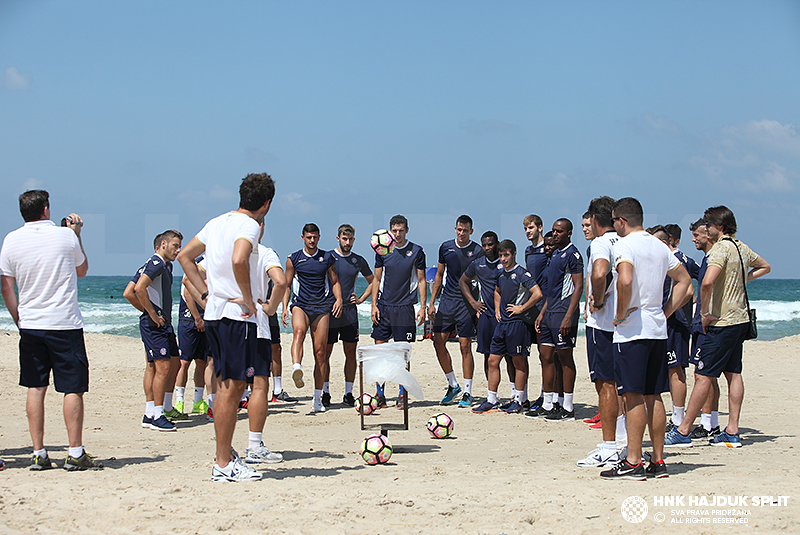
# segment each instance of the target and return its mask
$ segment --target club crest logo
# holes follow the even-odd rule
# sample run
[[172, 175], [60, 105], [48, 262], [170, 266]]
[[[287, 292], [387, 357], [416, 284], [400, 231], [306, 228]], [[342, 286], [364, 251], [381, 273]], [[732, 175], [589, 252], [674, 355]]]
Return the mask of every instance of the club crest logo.
[[410, 249], [406, 254], [409, 258], [412, 254], [412, 252]]
[[516, 279], [516, 273], [513, 273], [511, 276], [512, 281], [513, 280]]
[[163, 356], [164, 356], [168, 353], [167, 352], [166, 348], [161, 348], [160, 350], [160, 354]]
[[246, 371], [247, 378], [248, 377], [253, 377], [254, 375], [254, 368], [252, 367], [248, 367]]

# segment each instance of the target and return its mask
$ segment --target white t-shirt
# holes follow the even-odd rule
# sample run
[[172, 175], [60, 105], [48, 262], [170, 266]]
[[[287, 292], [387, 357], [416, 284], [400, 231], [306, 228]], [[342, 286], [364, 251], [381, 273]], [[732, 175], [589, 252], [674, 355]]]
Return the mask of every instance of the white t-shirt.
[[607, 231], [601, 236], [595, 238], [592, 242], [590, 247], [591, 255], [588, 263], [589, 269], [589, 274], [587, 278], [587, 295], [592, 296], [591, 279], [594, 262], [603, 259], [608, 261], [608, 269], [612, 274], [613, 279], [606, 289], [603, 308], [595, 312], [588, 309], [586, 326], [608, 332], [614, 332], [613, 322], [616, 309], [616, 289], [617, 273], [614, 267], [614, 255], [613, 246], [620, 239], [615, 231]]
[[[280, 259], [274, 250], [259, 244], [257, 257], [251, 256], [250, 267], [251, 265], [251, 285], [253, 289], [253, 297], [256, 304], [259, 298], [265, 303], [268, 290], [268, 284], [269, 278], [268, 271], [275, 267], [281, 268]], [[271, 333], [269, 325], [269, 318], [260, 308], [257, 315], [257, 322], [258, 326], [257, 333], [258, 338], [271, 340]]]
[[625, 261], [633, 265], [632, 293], [629, 308], [637, 307], [626, 320], [617, 326], [614, 333], [613, 342], [620, 343], [640, 339], [667, 339], [666, 319], [662, 307], [664, 281], [669, 271], [680, 267], [680, 262], [662, 241], [644, 231], [636, 231], [622, 238], [614, 244], [615, 268]]
[[19, 294], [18, 299], [19, 325], [20, 329], [53, 330], [83, 329], [84, 323], [78, 305], [76, 268], [84, 263], [85, 257], [81, 250], [79, 241], [73, 229], [56, 226], [50, 219], [24, 223], [23, 227], [11, 232], [5, 237], [0, 255], [0, 274], [15, 278]]
[[[206, 247], [205, 266], [207, 273], [208, 297], [204, 317], [206, 321], [219, 320], [223, 318], [256, 323], [256, 317], [244, 318], [240, 315], [248, 311], [245, 306], [229, 302], [229, 300], [243, 297], [235, 278], [233, 270], [232, 258], [235, 242], [239, 239], [245, 239], [253, 245], [253, 255], [258, 255], [259, 224], [252, 218], [240, 212], [228, 212], [209, 221], [195, 237]], [[251, 274], [252, 272], [253, 256], [251, 256]]]

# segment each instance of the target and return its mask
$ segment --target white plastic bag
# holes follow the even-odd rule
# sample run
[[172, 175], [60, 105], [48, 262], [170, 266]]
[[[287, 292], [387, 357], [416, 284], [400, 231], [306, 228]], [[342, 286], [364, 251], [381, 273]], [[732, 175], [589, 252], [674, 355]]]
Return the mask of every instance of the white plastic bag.
[[411, 395], [420, 400], [424, 400], [424, 396], [420, 385], [411, 373], [406, 369], [411, 357], [411, 344], [407, 342], [390, 342], [392, 343], [378, 344], [358, 347], [358, 361], [363, 364], [365, 384], [381, 383], [388, 381], [402, 385]]

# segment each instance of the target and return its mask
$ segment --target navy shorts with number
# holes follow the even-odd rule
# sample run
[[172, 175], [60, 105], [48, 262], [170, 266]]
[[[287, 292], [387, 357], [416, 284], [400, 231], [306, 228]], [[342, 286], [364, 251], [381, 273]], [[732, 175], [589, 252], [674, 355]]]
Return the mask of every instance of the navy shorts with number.
[[696, 373], [702, 375], [710, 377], [718, 377], [724, 372], [741, 374], [742, 370], [742, 363], [743, 343], [749, 328], [749, 322], [725, 327], [708, 327], [702, 344], [701, 357], [696, 366]]
[[669, 390], [669, 376], [665, 357], [666, 345], [666, 340], [642, 339], [621, 343], [613, 343], [614, 353], [615, 379], [618, 394], [629, 393], [637, 393], [647, 395], [657, 395]]
[[206, 331], [211, 355], [214, 361], [214, 374], [223, 381], [229, 379], [240, 381], [246, 381], [246, 370], [254, 360], [258, 350], [257, 337], [257, 327], [255, 323], [233, 320], [225, 318], [206, 322]]
[[347, 306], [342, 308], [342, 312], [339, 318], [331, 317], [329, 322], [328, 337], [327, 344], [334, 344], [340, 339], [344, 342], [353, 343], [357, 343], [359, 339], [358, 309], [354, 306]]
[[253, 359], [249, 362], [246, 371], [246, 380], [249, 384], [253, 384], [253, 377], [258, 376], [269, 377], [272, 366], [272, 341], [265, 338], [257, 338], [257, 352]]
[[615, 381], [613, 341], [613, 332], [605, 331], [587, 326], [586, 328], [588, 365], [591, 381]]
[[561, 312], [551, 313], [546, 310], [540, 326], [540, 331], [539, 344], [547, 346], [553, 346], [557, 349], [566, 349], [575, 347], [578, 330], [578, 315], [577, 311], [573, 316], [568, 336], [565, 339], [560, 332], [560, 327], [565, 314]]
[[180, 357], [181, 361], [202, 360], [207, 360], [208, 352], [208, 346], [205, 332], [198, 331], [193, 320], [187, 321], [181, 319], [178, 326], [178, 341]]
[[668, 368], [674, 368], [679, 366], [685, 368], [689, 366], [689, 340], [690, 336], [688, 328], [679, 324], [671, 326], [668, 322], [667, 335], [668, 335], [666, 348]]
[[514, 356], [528, 356], [530, 348], [530, 339], [528, 327], [521, 321], [505, 321], [498, 324], [492, 339], [491, 348], [491, 354], [497, 355]]
[[42, 330], [20, 329], [19, 351], [20, 371], [20, 385], [29, 388], [45, 387], [49, 385], [50, 372], [52, 371], [56, 391], [63, 393], [83, 393], [88, 391], [89, 371], [83, 333], [83, 329], [65, 330]]
[[379, 324], [373, 324], [371, 336], [374, 340], [383, 341], [387, 341], [392, 338], [396, 341], [401, 341], [414, 342], [417, 328], [415, 319], [414, 306], [412, 305], [391, 306], [378, 303], [377, 307], [380, 315]]
[[485, 355], [491, 353], [491, 345], [495, 330], [498, 324], [496, 317], [487, 310], [478, 317], [477, 330], [477, 352]]
[[462, 300], [446, 299], [441, 299], [435, 316], [433, 322], [433, 333], [448, 333], [457, 331], [459, 337], [472, 338], [476, 333], [475, 329], [474, 316], [470, 307]]
[[689, 363], [696, 366], [701, 357], [702, 353], [702, 345], [705, 338], [705, 334], [701, 331], [692, 334], [692, 342], [691, 353], [689, 359]]
[[175, 335], [172, 326], [168, 325], [163, 327], [158, 327], [147, 315], [140, 317], [140, 330], [141, 336], [145, 349], [147, 362], [152, 362], [161, 359], [167, 359], [172, 356], [179, 357], [180, 353]]
[[280, 344], [280, 326], [277, 314], [268, 317], [270, 332], [270, 336], [272, 344]]

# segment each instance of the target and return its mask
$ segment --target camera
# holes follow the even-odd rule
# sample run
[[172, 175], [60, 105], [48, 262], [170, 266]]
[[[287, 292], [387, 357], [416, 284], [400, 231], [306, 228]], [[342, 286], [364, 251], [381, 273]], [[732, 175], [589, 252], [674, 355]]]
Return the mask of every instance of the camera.
[[67, 227], [69, 223], [71, 223], [72, 222], [70, 218], [69, 217], [65, 217], [61, 219], [61, 227]]

